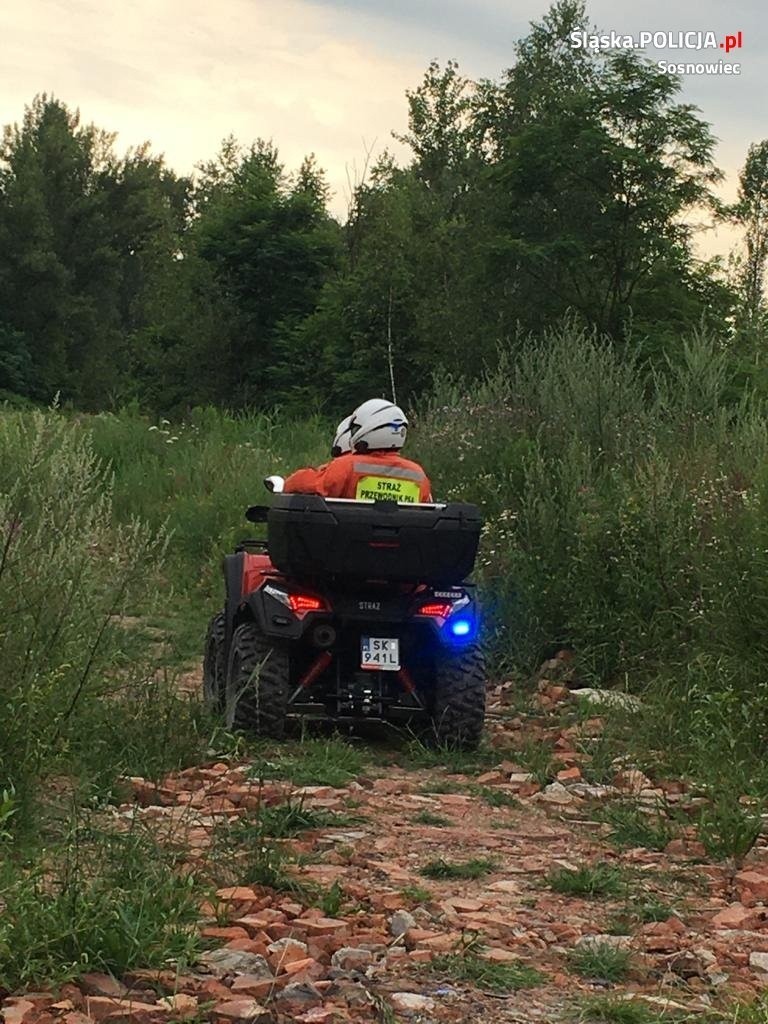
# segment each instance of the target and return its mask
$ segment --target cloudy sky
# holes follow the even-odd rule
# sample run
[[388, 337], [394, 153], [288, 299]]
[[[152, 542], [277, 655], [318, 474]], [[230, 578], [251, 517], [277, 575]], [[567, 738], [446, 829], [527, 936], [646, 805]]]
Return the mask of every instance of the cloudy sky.
[[[0, 7], [0, 124], [20, 120], [24, 106], [37, 92], [48, 91], [81, 110], [83, 118], [118, 133], [119, 148], [150, 140], [176, 170], [188, 173], [197, 161], [213, 156], [221, 139], [230, 132], [246, 143], [259, 136], [273, 139], [289, 168], [312, 150], [328, 173], [338, 214], [346, 209], [349, 181], [359, 174], [367, 150], [399, 149], [390, 133], [405, 126], [405, 89], [417, 85], [429, 60], [455, 58], [469, 77], [496, 77], [511, 62], [514, 43], [547, 8], [546, 0], [217, 0], [2, 0]], [[591, 0], [589, 16], [601, 29], [627, 32], [670, 30], [713, 30], [719, 37], [742, 30], [744, 46], [729, 57], [742, 63], [741, 76], [689, 76], [683, 96], [700, 107], [719, 138], [717, 160], [728, 176], [722, 192], [732, 197], [735, 177], [749, 143], [767, 136], [766, 99], [768, 92], [768, 21], [763, 0], [648, 0], [641, 6], [627, 0]], [[704, 252], [724, 251], [730, 240], [722, 231], [702, 240]], [[722, 53], [684, 54], [687, 60], [718, 59]], [[653, 50], [652, 57], [682, 59], [680, 54]]]

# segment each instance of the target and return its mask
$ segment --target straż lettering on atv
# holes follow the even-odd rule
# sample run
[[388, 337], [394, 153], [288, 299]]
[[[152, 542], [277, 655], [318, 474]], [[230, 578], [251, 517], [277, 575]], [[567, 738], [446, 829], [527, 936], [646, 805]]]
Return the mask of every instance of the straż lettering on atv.
[[225, 604], [209, 626], [204, 663], [204, 696], [230, 726], [272, 737], [284, 736], [288, 723], [313, 719], [352, 724], [366, 720], [406, 726], [423, 734], [428, 741], [472, 748], [480, 741], [485, 709], [485, 667], [478, 640], [479, 612], [474, 586], [466, 580], [474, 566], [481, 526], [479, 510], [470, 504], [418, 505], [418, 484], [406, 478], [383, 477], [370, 487], [377, 501], [337, 501], [313, 495], [277, 494], [267, 514], [267, 539], [245, 540], [224, 562]]

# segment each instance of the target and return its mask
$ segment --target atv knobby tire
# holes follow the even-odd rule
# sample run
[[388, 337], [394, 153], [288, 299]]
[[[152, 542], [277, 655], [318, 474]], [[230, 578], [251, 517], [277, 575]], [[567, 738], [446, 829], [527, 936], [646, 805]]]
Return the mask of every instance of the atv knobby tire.
[[210, 620], [205, 642], [203, 669], [203, 696], [206, 704], [214, 711], [224, 711], [226, 663], [225, 655], [226, 621], [224, 613], [219, 613]]
[[235, 629], [230, 650], [226, 681], [226, 719], [228, 727], [251, 731], [261, 737], [282, 738], [285, 730], [290, 678], [290, 665], [287, 651], [271, 645], [253, 622], [246, 622]]
[[480, 648], [473, 646], [461, 652], [442, 655], [436, 663], [430, 739], [437, 746], [448, 746], [455, 749], [476, 750], [481, 738], [484, 724], [486, 693], [486, 677], [484, 656]]

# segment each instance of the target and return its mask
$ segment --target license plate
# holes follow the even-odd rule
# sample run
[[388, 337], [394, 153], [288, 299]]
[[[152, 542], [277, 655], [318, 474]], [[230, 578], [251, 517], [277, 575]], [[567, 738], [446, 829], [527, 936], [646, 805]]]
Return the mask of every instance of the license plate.
[[400, 671], [399, 649], [399, 638], [383, 638], [362, 636], [361, 641], [361, 668], [369, 670]]

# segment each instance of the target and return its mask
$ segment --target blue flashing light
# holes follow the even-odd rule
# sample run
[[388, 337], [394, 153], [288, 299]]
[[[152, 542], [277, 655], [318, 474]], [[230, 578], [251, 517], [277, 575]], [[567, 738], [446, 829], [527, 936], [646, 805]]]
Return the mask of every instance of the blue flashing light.
[[464, 617], [458, 617], [448, 622], [448, 629], [454, 638], [469, 638], [473, 631], [474, 624], [472, 620]]

